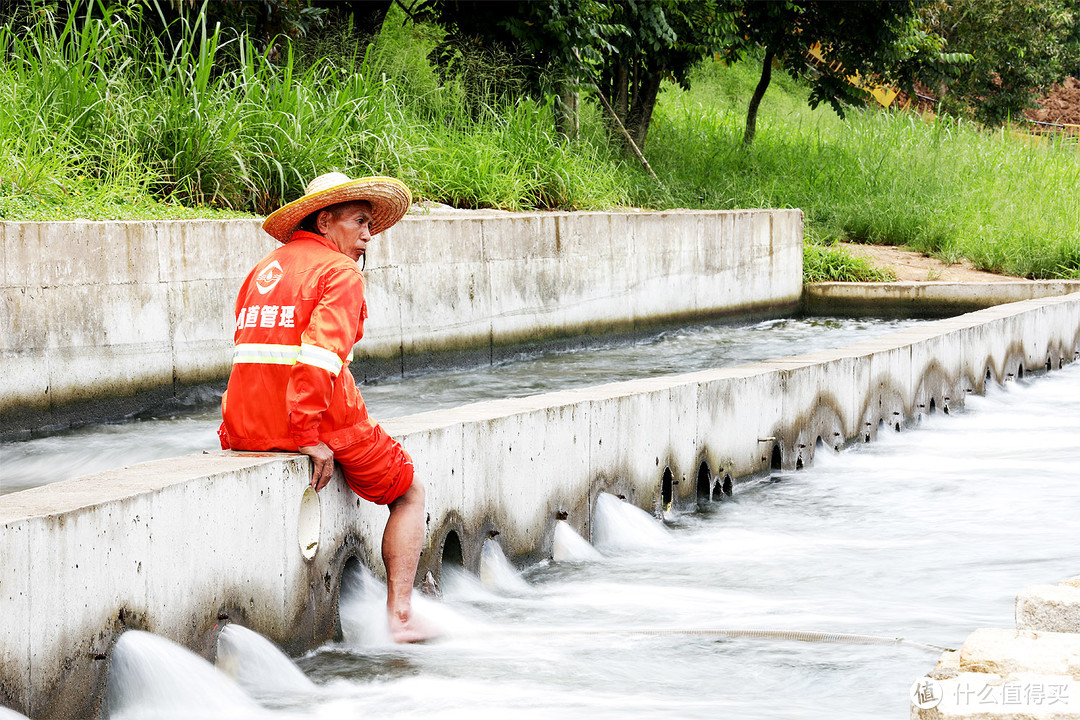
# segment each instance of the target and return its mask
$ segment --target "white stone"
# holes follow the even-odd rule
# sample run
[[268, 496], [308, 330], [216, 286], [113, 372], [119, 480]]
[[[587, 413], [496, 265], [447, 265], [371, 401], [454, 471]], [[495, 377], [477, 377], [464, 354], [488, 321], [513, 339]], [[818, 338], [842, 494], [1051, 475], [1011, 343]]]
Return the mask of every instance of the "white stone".
[[1015, 616], [1017, 629], [1024, 630], [1080, 633], [1080, 587], [1067, 584], [1059, 585], [1040, 585], [1027, 588], [1016, 596]]

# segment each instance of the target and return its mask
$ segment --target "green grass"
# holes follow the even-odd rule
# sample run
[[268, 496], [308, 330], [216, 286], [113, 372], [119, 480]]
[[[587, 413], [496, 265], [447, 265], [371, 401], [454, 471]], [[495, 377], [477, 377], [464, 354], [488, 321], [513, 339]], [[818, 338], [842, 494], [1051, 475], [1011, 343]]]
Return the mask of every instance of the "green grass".
[[678, 204], [709, 207], [798, 207], [804, 210], [807, 235], [826, 241], [837, 240], [903, 245], [950, 262], [965, 256], [981, 269], [1032, 277], [1079, 277], [1080, 268], [1080, 151], [1075, 141], [1038, 139], [1006, 129], [990, 133], [971, 123], [946, 119], [929, 122], [908, 113], [870, 109], [851, 112], [843, 122], [826, 108], [811, 112], [801, 104], [806, 92], [790, 81], [766, 95], [755, 143], [750, 149], [740, 146], [746, 95], [755, 67], [704, 66], [691, 93], [669, 92], [660, 106], [648, 148], [652, 164], [664, 179]]
[[745, 109], [760, 68], [751, 62], [731, 67], [709, 61], [698, 68], [691, 92], [665, 87], [644, 149], [664, 185], [660, 188], [634, 161], [612, 151], [595, 104], [583, 101], [581, 137], [571, 142], [555, 132], [552, 107], [520, 96], [520, 78], [502, 58], [464, 58], [461, 73], [440, 78], [425, 58], [442, 36], [438, 27], [409, 24], [395, 8], [373, 46], [362, 46], [346, 31], [304, 39], [271, 63], [249, 39], [208, 28], [174, 26], [167, 42], [148, 42], [136, 10], [114, 9], [56, 24], [43, 4], [0, 31], [0, 220], [227, 217], [263, 214], [302, 193], [306, 180], [328, 170], [400, 176], [419, 198], [470, 208], [537, 209], [801, 207], [805, 214], [808, 277], [870, 277], [834, 244], [837, 239], [903, 245], [949, 260], [966, 257], [982, 268], [1032, 277], [1080, 277], [1080, 154], [1075, 143], [1037, 141], [1008, 130], [989, 133], [965, 121], [925, 121], [902, 112], [855, 111], [843, 122], [828, 107], [810, 111], [803, 86], [779, 72], [764, 100], [754, 146], [741, 146]]
[[837, 244], [824, 245], [807, 240], [804, 244], [803, 271], [804, 282], [842, 281], [847, 282], [879, 282], [896, 281], [897, 277], [891, 270], [874, 268], [868, 260], [853, 255]]

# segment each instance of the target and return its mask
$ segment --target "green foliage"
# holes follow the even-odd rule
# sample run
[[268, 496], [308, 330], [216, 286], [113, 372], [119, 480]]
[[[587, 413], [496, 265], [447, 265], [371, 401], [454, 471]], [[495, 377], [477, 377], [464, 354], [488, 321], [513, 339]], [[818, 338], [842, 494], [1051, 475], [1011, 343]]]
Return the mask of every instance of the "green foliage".
[[413, 186], [424, 195], [458, 207], [524, 210], [537, 207], [554, 208], [590, 209], [626, 203], [628, 199], [624, 178], [618, 178], [618, 169], [602, 150], [591, 144], [572, 144], [555, 131], [551, 108], [524, 98], [513, 105], [488, 109], [479, 120], [462, 129], [432, 130], [428, 138], [432, 151], [415, 156]]
[[22, 25], [0, 27], [0, 94], [8, 111], [0, 115], [0, 211], [7, 217], [35, 217], [38, 208], [87, 216], [130, 217], [136, 204], [145, 210], [154, 201], [264, 213], [299, 195], [312, 176], [335, 168], [354, 175], [391, 174], [410, 182], [419, 195], [473, 207], [592, 207], [626, 202], [628, 181], [621, 165], [590, 144], [572, 146], [553, 131], [550, 108], [532, 101], [507, 102], [500, 91], [477, 95], [466, 90], [476, 86], [453, 76], [442, 83], [423, 59], [440, 35], [434, 29], [403, 24], [398, 14], [372, 51], [346, 30], [303, 41], [300, 49], [329, 48], [334, 52], [298, 54], [287, 42], [276, 63], [250, 37], [182, 19], [170, 26], [167, 43], [144, 31], [140, 10], [88, 6], [59, 20], [45, 8]]
[[824, 245], [806, 240], [804, 244], [803, 265], [803, 274], [804, 282], [826, 282], [830, 281], [853, 282], [886, 282], [898, 280], [895, 274], [888, 270], [884, 270], [873, 267], [865, 258], [855, 256], [836, 243]]
[[[448, 28], [448, 35], [432, 54], [442, 66], [452, 68], [477, 51], [503, 54], [521, 68], [534, 95], [557, 103], [567, 87], [594, 86], [609, 98], [614, 114], [639, 146], [645, 142], [655, 101], [662, 81], [669, 78], [687, 88], [690, 69], [702, 58], [721, 49], [734, 30], [732, 16], [721, 0], [547, 0], [525, 3], [502, 0], [424, 0], [417, 5], [417, 13]], [[620, 147], [626, 142], [613, 124], [612, 135]]]
[[969, 115], [987, 124], [1000, 124], [1020, 115], [1022, 110], [1034, 106], [1036, 97], [1064, 77], [1080, 63], [1080, 14], [1073, 0], [982, 0], [973, 3], [938, 0], [921, 9], [921, 23], [941, 37], [949, 51], [965, 53], [973, 59], [970, 63], [942, 67], [920, 62], [915, 69], [924, 82], [934, 85], [940, 94], [944, 109], [954, 114]]
[[[659, 104], [650, 152], [651, 163], [671, 192], [670, 205], [726, 208], [785, 207], [802, 208], [807, 235], [823, 239], [904, 245], [951, 262], [965, 256], [981, 269], [1030, 277], [1078, 277], [1080, 250], [1080, 147], [1063, 139], [1046, 141], [1007, 131], [988, 132], [972, 122], [944, 118], [928, 123], [910, 114], [866, 110], [850, 113], [845, 123], [824, 107], [808, 114], [801, 106], [809, 91], [781, 76], [778, 83], [781, 92], [764, 98], [759, 138], [750, 148], [741, 146], [743, 102], [754, 80], [751, 66], [711, 63], [702, 68], [690, 93], [668, 93]], [[662, 201], [645, 187], [637, 202]], [[729, 96], [716, 88], [740, 88]]]
[[[689, 72], [701, 59], [719, 51], [732, 40], [735, 29], [732, 12], [722, 3], [715, 0], [666, 0], [662, 2], [635, 2], [615, 3], [614, 22], [627, 30], [613, 39], [614, 53], [609, 54], [600, 69], [598, 90], [607, 94], [614, 113], [639, 148], [645, 145], [658, 93], [663, 80], [672, 79], [684, 89], [689, 89]], [[623, 144], [621, 133], [612, 133], [618, 143]]]
[[[743, 143], [749, 144], [755, 137], [757, 107], [769, 84], [773, 60], [791, 74], [804, 79], [810, 86], [808, 100], [813, 108], [826, 101], [842, 118], [848, 105], [865, 103], [869, 98], [869, 92], [848, 82], [849, 75], [867, 78], [894, 77], [903, 60], [922, 42], [911, 31], [917, 0], [906, 0], [883, 3], [860, 0], [837, 2], [814, 0], [785, 0], [781, 2], [761, 2], [746, 0], [738, 3], [735, 39], [725, 48], [725, 59], [730, 63], [741, 61], [749, 51], [765, 54], [761, 78], [748, 109]], [[816, 43], [825, 62], [815, 65], [807, 63], [807, 53]]]
[[[528, 97], [506, 100], [495, 67], [480, 68], [497, 88], [474, 93], [468, 80], [454, 75], [441, 79], [425, 58], [443, 36], [438, 27], [404, 22], [402, 11], [393, 10], [372, 48], [346, 28], [303, 39], [273, 62], [246, 36], [191, 23], [173, 27], [174, 46], [157, 47], [141, 34], [138, 13], [115, 10], [58, 18], [45, 12], [0, 31], [0, 215], [3, 219], [126, 218], [222, 216], [265, 211], [300, 194], [311, 176], [335, 169], [355, 175], [379, 173], [402, 177], [420, 198], [464, 207], [602, 209], [616, 206], [714, 208], [801, 207], [808, 238], [903, 244], [949, 260], [967, 256], [980, 267], [1033, 277], [1080, 277], [1080, 165], [1077, 145], [983, 130], [971, 122], [942, 118], [930, 124], [908, 114], [865, 110], [852, 112], [845, 123], [827, 106], [808, 110], [809, 88], [784, 72], [776, 73], [772, 92], [762, 101], [760, 137], [749, 149], [741, 143], [746, 102], [757, 81], [756, 66], [707, 61], [689, 73], [690, 92], [670, 82], [660, 94], [646, 151], [666, 190], [608, 145], [606, 121], [594, 105], [582, 107], [580, 138], [571, 142], [556, 130], [554, 106]], [[814, 249], [825, 267], [840, 267], [829, 251]]]

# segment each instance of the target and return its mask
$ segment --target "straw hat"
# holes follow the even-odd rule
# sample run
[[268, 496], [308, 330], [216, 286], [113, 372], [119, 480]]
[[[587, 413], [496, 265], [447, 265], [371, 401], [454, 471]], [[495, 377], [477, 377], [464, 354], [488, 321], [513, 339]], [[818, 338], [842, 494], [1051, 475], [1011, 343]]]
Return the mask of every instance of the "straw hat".
[[318, 176], [309, 183], [303, 196], [279, 208], [267, 217], [262, 226], [266, 232], [281, 242], [288, 242], [299, 223], [311, 213], [337, 203], [362, 200], [367, 201], [372, 207], [371, 235], [376, 235], [397, 223], [407, 213], [412, 201], [411, 193], [406, 185], [394, 178], [377, 176], [352, 179], [340, 172], [332, 172]]

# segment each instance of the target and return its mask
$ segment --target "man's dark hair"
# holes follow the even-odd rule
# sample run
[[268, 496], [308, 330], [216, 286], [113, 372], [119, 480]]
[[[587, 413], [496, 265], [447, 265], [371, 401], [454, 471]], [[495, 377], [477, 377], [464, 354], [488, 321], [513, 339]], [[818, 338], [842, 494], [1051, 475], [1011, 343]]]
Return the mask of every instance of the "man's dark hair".
[[318, 231], [316, 222], [319, 214], [324, 210], [330, 212], [335, 219], [340, 218], [345, 211], [350, 207], [358, 203], [362, 203], [370, 207], [370, 203], [363, 200], [353, 200], [344, 202], [332, 204], [311, 213], [303, 218], [297, 226], [297, 230], [303, 230], [317, 234], [322, 234]]

